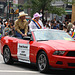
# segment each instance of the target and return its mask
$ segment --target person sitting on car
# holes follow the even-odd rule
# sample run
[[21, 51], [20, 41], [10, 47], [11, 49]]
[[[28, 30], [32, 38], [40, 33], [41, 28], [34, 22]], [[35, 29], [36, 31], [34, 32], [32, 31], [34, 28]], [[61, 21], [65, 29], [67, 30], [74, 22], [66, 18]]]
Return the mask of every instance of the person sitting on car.
[[17, 37], [24, 38], [22, 37], [27, 36], [28, 28], [28, 23], [25, 18], [26, 15], [29, 15], [27, 14], [26, 14], [22, 11], [21, 13], [20, 11], [18, 18], [15, 22], [15, 32]]
[[41, 17], [43, 16], [38, 13], [35, 13], [33, 16], [33, 17], [30, 23], [29, 22], [29, 26], [30, 30], [35, 29], [44, 29], [44, 27], [42, 21], [40, 20], [40, 16]]

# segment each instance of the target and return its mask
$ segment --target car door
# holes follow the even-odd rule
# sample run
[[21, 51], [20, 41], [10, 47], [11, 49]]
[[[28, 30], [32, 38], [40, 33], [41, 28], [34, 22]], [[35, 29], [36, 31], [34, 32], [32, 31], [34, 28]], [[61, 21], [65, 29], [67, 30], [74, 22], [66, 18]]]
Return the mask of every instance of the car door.
[[23, 42], [19, 42], [17, 45], [17, 53], [18, 61], [29, 63], [30, 63], [30, 57], [29, 59], [30, 53], [30, 47], [29, 40], [24, 41], [23, 39], [24, 43]]

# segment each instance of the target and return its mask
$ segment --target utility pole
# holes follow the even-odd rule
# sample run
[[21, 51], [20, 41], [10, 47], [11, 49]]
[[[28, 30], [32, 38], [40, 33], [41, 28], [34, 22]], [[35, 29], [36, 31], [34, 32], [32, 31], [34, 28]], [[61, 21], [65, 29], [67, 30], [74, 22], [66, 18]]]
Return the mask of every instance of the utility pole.
[[72, 4], [72, 22], [74, 22], [75, 20], [75, 3], [74, 3], [75, 1], [73, 0], [72, 1], [74, 4]]
[[9, 2], [9, 20], [11, 17], [10, 10], [11, 4], [11, 0]]
[[8, 18], [8, 0], [6, 0], [7, 8], [7, 20]]

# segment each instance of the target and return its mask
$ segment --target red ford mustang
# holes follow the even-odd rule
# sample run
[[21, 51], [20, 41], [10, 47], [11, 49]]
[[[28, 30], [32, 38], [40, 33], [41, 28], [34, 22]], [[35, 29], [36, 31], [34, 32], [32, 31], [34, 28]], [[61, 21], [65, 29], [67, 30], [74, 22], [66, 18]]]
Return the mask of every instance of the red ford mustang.
[[60, 30], [44, 29], [38, 29], [36, 30], [31, 30], [31, 32], [29, 32], [27, 37], [22, 38], [24, 39], [17, 38], [19, 37], [14, 37], [6, 36], [1, 38], [1, 53], [3, 56], [4, 61], [6, 64], [10, 64], [14, 62], [14, 59], [21, 62], [30, 63], [36, 63], [40, 72], [44, 72], [48, 70], [50, 68], [48, 67], [59, 68], [75, 68], [75, 41], [65, 32]]

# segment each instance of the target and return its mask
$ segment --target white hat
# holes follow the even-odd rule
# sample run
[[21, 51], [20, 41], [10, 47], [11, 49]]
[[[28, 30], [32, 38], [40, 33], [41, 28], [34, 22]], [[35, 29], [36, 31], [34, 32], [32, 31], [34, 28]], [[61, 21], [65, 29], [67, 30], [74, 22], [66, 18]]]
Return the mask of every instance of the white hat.
[[69, 29], [72, 31], [73, 31], [73, 28]]
[[42, 17], [42, 13], [41, 16], [39, 13], [35, 13], [33, 16], [33, 18], [40, 17]]
[[5, 25], [7, 22], [6, 20]]
[[7, 20], [5, 19], [3, 19], [3, 22]]
[[18, 18], [23, 17], [21, 16], [26, 16], [29, 15], [23, 12], [25, 11], [22, 11], [21, 13], [20, 11]]

